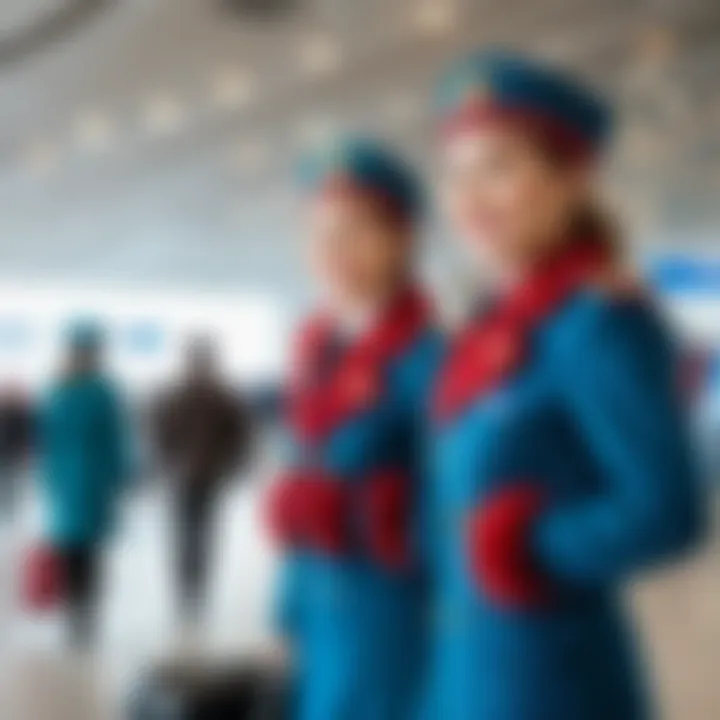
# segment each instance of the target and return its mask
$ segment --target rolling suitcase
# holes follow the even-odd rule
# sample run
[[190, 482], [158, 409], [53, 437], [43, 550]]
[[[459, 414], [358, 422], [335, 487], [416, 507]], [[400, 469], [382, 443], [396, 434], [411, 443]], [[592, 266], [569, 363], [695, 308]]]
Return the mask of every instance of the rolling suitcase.
[[289, 682], [285, 673], [251, 661], [244, 661], [220, 666], [171, 664], [148, 671], [138, 682], [132, 690], [128, 705], [127, 720], [283, 720], [287, 717], [288, 691]]

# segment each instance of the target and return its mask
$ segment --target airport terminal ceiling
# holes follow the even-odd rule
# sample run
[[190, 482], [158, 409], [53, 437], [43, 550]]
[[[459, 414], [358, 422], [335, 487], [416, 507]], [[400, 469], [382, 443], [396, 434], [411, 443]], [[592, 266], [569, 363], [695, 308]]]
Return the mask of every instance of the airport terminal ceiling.
[[[485, 43], [528, 48], [585, 72], [621, 101], [622, 137], [611, 170], [616, 201], [643, 247], [662, 246], [664, 242], [706, 245], [720, 226], [717, 198], [720, 187], [720, 5], [712, 0], [672, 0], [641, 2], [450, 0], [286, 0], [260, 15], [252, 0], [108, 0], [74, 3], [57, 0], [2, 0], [0, 22], [0, 280], [88, 280], [126, 284], [236, 288], [248, 286], [295, 288], [297, 258], [293, 235], [294, 202], [290, 181], [291, 157], [337, 128], [377, 131], [404, 145], [421, 165], [432, 166], [432, 139], [428, 89], [444, 61], [462, 49]], [[33, 33], [33, 27], [44, 22], [55, 32]], [[76, 14], [59, 27], [52, 23], [71, 11]]]

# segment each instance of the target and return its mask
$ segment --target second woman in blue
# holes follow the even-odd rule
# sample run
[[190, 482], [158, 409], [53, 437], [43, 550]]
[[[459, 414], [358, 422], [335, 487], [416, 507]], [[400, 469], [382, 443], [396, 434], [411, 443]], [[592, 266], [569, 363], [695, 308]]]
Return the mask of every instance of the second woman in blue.
[[425, 647], [424, 596], [418, 567], [422, 493], [419, 461], [424, 399], [437, 361], [439, 344], [429, 308], [413, 277], [416, 225], [420, 209], [417, 182], [401, 160], [372, 141], [346, 141], [310, 161], [306, 175], [312, 260], [316, 278], [325, 295], [324, 309], [308, 322], [300, 338], [288, 416], [288, 468], [273, 490], [269, 517], [286, 549], [277, 610], [277, 630], [289, 649], [297, 680], [291, 716], [300, 720], [406, 720], [416, 717]]
[[595, 162], [610, 129], [607, 109], [593, 94], [561, 75], [518, 58], [483, 53], [452, 72], [441, 93], [447, 204], [451, 222], [481, 258], [484, 276], [492, 279], [493, 298], [459, 335], [440, 373], [435, 400], [435, 472], [433, 485], [437, 544], [438, 608], [428, 720], [637, 720], [650, 714], [618, 589], [641, 569], [681, 553], [697, 541], [702, 526], [698, 488], [677, 388], [673, 343], [649, 300], [622, 281], [613, 237], [591, 209]]

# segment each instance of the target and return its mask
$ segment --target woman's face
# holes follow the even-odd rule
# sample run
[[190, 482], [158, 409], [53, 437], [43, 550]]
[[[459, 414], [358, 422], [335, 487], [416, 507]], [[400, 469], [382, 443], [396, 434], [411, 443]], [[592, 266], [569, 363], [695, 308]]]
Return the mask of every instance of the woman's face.
[[406, 275], [411, 258], [411, 231], [385, 216], [365, 200], [349, 197], [333, 197], [315, 199], [309, 210], [308, 227], [311, 271], [327, 298], [337, 307], [360, 307], [383, 300]]
[[570, 168], [551, 161], [525, 133], [490, 126], [458, 134], [446, 140], [443, 150], [444, 175], [442, 186], [443, 203], [453, 227], [476, 255], [494, 272], [511, 273], [521, 271], [561, 239], [573, 210], [584, 190], [584, 173], [578, 168]]

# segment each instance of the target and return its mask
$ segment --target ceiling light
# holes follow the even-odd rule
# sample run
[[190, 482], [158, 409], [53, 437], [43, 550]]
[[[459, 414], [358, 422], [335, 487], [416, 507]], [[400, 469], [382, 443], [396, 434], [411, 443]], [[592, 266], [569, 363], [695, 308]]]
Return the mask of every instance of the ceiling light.
[[112, 142], [113, 136], [113, 126], [111, 120], [105, 114], [98, 112], [89, 112], [78, 118], [75, 129], [75, 137], [77, 145], [83, 150], [94, 153], [101, 152], [107, 149]]
[[443, 34], [449, 31], [455, 26], [457, 18], [457, 12], [454, 3], [449, 0], [430, 0], [423, 3], [418, 10], [417, 18], [417, 27], [423, 34], [430, 35], [438, 35]]
[[181, 126], [184, 119], [184, 115], [182, 107], [176, 99], [170, 96], [159, 95], [150, 99], [146, 107], [144, 120], [147, 131], [152, 134], [157, 135], [168, 135], [177, 131]]
[[221, 108], [230, 109], [236, 108], [247, 105], [252, 99], [256, 90], [255, 83], [250, 75], [242, 72], [226, 70], [219, 72], [213, 81], [212, 90], [213, 98], [216, 105]]
[[329, 74], [336, 70], [340, 64], [342, 55], [341, 51], [338, 45], [330, 38], [322, 36], [318, 36], [307, 40], [300, 49], [299, 63], [302, 70], [309, 75], [319, 76]]

